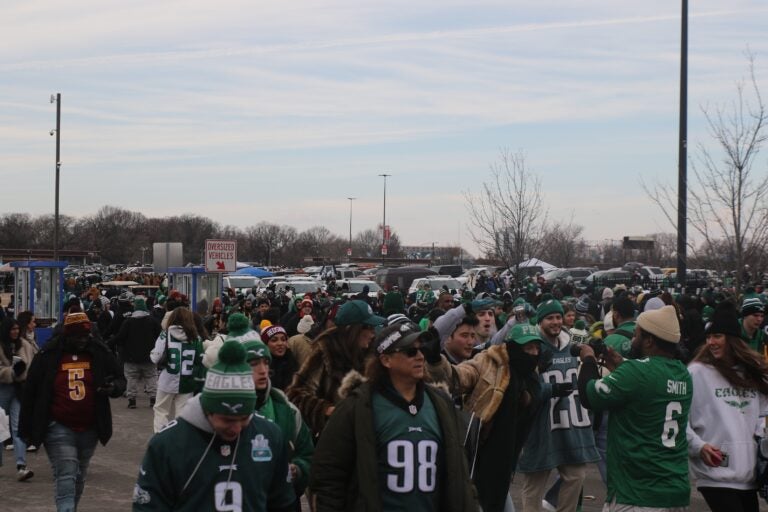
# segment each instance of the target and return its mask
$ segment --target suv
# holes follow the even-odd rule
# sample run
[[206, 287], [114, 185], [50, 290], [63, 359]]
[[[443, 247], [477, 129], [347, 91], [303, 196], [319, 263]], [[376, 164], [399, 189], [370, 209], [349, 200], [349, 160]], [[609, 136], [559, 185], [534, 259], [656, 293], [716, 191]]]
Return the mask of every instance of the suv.
[[464, 272], [463, 268], [459, 265], [437, 265], [438, 266], [429, 267], [440, 275], [447, 275], [454, 278], [459, 276]]
[[365, 279], [350, 279], [348, 280], [338, 280], [336, 283], [343, 296], [349, 298], [362, 292], [365, 286], [369, 288], [368, 297], [372, 299], [378, 299], [378, 292], [382, 289], [375, 282]]
[[623, 270], [620, 268], [614, 268], [614, 269], [599, 271], [595, 272], [582, 280], [581, 285], [585, 287], [590, 291], [600, 287], [613, 287], [617, 285], [622, 284], [629, 286], [631, 283], [631, 274], [627, 271]]
[[591, 275], [595, 270], [591, 268], [581, 267], [575, 267], [573, 268], [568, 268], [551, 270], [543, 274], [542, 277], [545, 285], [550, 285], [558, 281], [563, 282], [567, 281], [570, 277], [571, 281], [577, 282]]
[[402, 290], [406, 288], [415, 279], [438, 274], [434, 270], [421, 266], [406, 266], [402, 267], [396, 267], [382, 268], [377, 271], [375, 275], [375, 282], [385, 290], [389, 291], [393, 286], [397, 286]]
[[427, 276], [422, 278], [414, 279], [408, 290], [408, 294], [416, 293], [421, 286], [426, 283], [429, 283], [430, 287], [433, 291], [441, 289], [445, 286], [454, 293], [462, 287], [461, 283], [456, 279], [447, 275], [439, 275], [437, 276]]

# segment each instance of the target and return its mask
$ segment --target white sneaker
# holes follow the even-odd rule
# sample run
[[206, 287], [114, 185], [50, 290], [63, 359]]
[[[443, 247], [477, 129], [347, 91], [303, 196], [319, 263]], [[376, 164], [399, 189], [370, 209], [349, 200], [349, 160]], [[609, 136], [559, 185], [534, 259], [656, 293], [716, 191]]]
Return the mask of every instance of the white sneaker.
[[13, 444], [9, 444], [5, 446], [5, 450], [8, 451], [12, 451], [14, 448]]
[[541, 503], [542, 510], [546, 511], [547, 512], [556, 512], [557, 509], [550, 503], [545, 499], [542, 499], [542, 505]]
[[26, 451], [29, 452], [35, 452], [38, 450], [37, 446], [33, 445], [29, 445]]
[[21, 482], [29, 479], [33, 477], [34, 476], [34, 472], [24, 466], [22, 466], [22, 467], [18, 469], [17, 476], [17, 480]]

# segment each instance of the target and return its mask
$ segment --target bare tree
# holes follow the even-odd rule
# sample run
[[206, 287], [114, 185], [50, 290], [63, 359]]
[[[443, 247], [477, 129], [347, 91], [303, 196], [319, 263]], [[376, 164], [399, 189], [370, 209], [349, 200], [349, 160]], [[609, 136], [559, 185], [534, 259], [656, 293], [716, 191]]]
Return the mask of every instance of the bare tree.
[[543, 238], [542, 259], [559, 267], [564, 268], [573, 266], [578, 258], [584, 251], [586, 245], [582, 235], [584, 227], [574, 222], [573, 212], [568, 223], [558, 223], [553, 225], [548, 231]]
[[[742, 284], [742, 271], [747, 261], [760, 259], [768, 244], [768, 181], [765, 171], [754, 171], [753, 164], [768, 136], [766, 129], [768, 116], [754, 72], [754, 55], [747, 50], [749, 77], [736, 83], [737, 94], [735, 100], [729, 104], [702, 108], [715, 148], [711, 149], [698, 143], [698, 156], [692, 160], [693, 178], [688, 181], [689, 201], [689, 224], [703, 240], [703, 248], [705, 259], [726, 261], [731, 270], [736, 270], [736, 288], [740, 291]], [[648, 195], [661, 209], [669, 221], [675, 226], [673, 218], [677, 202], [669, 188], [658, 184], [652, 187], [642, 184]], [[691, 240], [687, 243], [695, 251]]]
[[501, 149], [498, 161], [490, 164], [490, 180], [483, 183], [480, 193], [465, 192], [464, 196], [471, 223], [471, 238], [483, 252], [501, 260], [518, 275], [518, 266], [525, 259], [538, 256], [542, 245], [542, 234], [546, 231], [547, 211], [543, 204], [543, 198], [540, 179], [528, 169], [525, 157], [521, 152], [513, 153], [507, 149]]

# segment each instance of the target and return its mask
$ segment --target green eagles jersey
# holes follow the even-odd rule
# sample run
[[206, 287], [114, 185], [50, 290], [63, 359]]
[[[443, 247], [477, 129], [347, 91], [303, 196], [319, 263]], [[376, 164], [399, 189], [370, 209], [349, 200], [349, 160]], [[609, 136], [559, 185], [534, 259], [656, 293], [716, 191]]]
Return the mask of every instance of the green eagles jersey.
[[683, 362], [663, 357], [651, 357], [639, 360], [626, 360], [612, 373], [602, 379], [590, 381], [587, 385], [587, 399], [594, 410], [609, 410], [607, 463], [608, 467], [608, 487], [607, 502], [615, 498], [617, 503], [646, 507], [681, 507], [689, 505], [690, 493], [686, 429], [692, 396], [692, 380]]
[[629, 357], [633, 335], [634, 335], [635, 325], [636, 325], [634, 321], [626, 322], [617, 327], [617, 329], [613, 333], [606, 337], [604, 341], [605, 345], [611, 348], [625, 358]]
[[764, 355], [765, 347], [765, 335], [764, 331], [760, 328], [756, 329], [754, 336], [751, 338], [749, 337], [740, 321], [741, 329], [741, 336], [754, 351]]
[[377, 392], [373, 392], [372, 397], [374, 424], [377, 446], [379, 485], [383, 511], [438, 511], [439, 503], [440, 448], [442, 436], [436, 411], [427, 393], [424, 393], [424, 400], [421, 409], [414, 415], [397, 406]]
[[141, 466], [133, 498], [133, 511], [243, 512], [290, 508], [296, 499], [288, 474], [286, 446], [279, 428], [268, 420], [254, 415], [252, 421], [241, 433], [238, 448], [235, 442], [227, 442], [217, 436], [208, 448], [212, 433], [201, 430], [182, 418], [172, 421], [151, 439]]

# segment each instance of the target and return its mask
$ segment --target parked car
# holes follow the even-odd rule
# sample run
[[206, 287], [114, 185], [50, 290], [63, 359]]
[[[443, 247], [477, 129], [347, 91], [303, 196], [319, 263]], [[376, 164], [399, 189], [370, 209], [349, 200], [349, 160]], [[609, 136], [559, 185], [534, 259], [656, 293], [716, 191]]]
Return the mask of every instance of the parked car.
[[587, 288], [588, 291], [592, 291], [596, 288], [605, 287], [610, 287], [612, 288], [617, 285], [622, 284], [629, 286], [631, 282], [631, 273], [620, 268], [611, 269], [595, 272], [585, 278], [581, 281], [581, 285]]
[[281, 281], [275, 282], [275, 288], [278, 293], [281, 289], [286, 290], [289, 286], [294, 292], [294, 297], [300, 297], [307, 293], [316, 294], [318, 290], [322, 290], [326, 287], [322, 282], [314, 280], [293, 280], [289, 281]]
[[556, 269], [543, 273], [541, 277], [543, 278], [545, 286], [554, 284], [556, 282], [566, 282], [570, 278], [573, 282], [577, 282], [587, 277], [593, 273], [596, 269], [584, 267], [576, 267], [572, 268]]
[[645, 287], [646, 285], [653, 286], [658, 286], [661, 284], [664, 277], [664, 274], [661, 268], [657, 267], [648, 266], [644, 266], [637, 269], [642, 278], [642, 283]]
[[459, 265], [437, 265], [437, 266], [428, 267], [435, 271], [440, 275], [447, 275], [455, 278], [461, 275], [465, 270]]
[[416, 293], [421, 286], [425, 283], [429, 283], [431, 289], [437, 291], [445, 286], [450, 290], [454, 291], [461, 289], [461, 283], [456, 279], [450, 276], [444, 275], [439, 275], [435, 276], [427, 276], [422, 278], [414, 279], [408, 290], [408, 294]]
[[402, 267], [387, 267], [379, 269], [376, 273], [375, 278], [375, 282], [385, 290], [390, 290], [393, 286], [397, 286], [402, 290], [407, 288], [414, 279], [431, 275], [437, 275], [436, 271], [423, 266], [404, 266]]
[[364, 279], [350, 279], [348, 280], [338, 280], [337, 285], [342, 292], [343, 296], [348, 298], [363, 292], [364, 287], [367, 286], [369, 290], [368, 297], [374, 299], [378, 298], [378, 293], [382, 288], [376, 283], [370, 280]]

